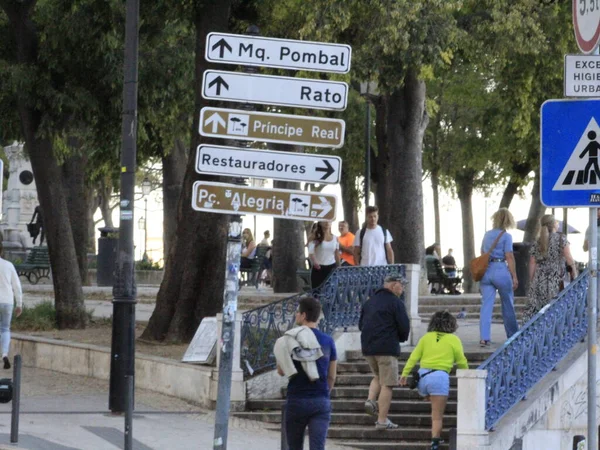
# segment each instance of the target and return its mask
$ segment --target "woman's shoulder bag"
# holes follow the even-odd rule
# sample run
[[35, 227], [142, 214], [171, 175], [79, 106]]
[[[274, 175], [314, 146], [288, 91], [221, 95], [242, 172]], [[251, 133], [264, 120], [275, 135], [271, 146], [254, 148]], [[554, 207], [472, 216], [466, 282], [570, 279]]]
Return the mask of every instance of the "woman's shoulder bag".
[[490, 255], [493, 250], [501, 237], [505, 233], [504, 229], [497, 237], [488, 251], [484, 253], [480, 256], [473, 259], [470, 263], [470, 271], [472, 275], [474, 281], [480, 281], [483, 277], [488, 267], [489, 263]]

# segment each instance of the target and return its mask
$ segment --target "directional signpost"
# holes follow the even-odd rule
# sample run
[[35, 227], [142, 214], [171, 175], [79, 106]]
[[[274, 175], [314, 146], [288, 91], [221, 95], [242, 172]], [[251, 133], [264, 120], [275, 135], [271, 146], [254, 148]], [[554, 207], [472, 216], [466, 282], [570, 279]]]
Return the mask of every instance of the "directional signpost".
[[206, 173], [218, 175], [276, 179], [277, 180], [324, 183], [338, 183], [341, 175], [341, 158], [334, 156], [324, 156], [309, 154], [250, 149], [209, 145], [200, 145], [197, 150], [196, 167], [197, 173]]
[[219, 108], [206, 107], [201, 110], [199, 126], [200, 134], [204, 136], [251, 141], [259, 141], [288, 144], [321, 147], [339, 148], [343, 146], [345, 133], [345, 121], [337, 119], [289, 115]]
[[202, 96], [206, 99], [243, 102], [262, 104], [342, 111], [346, 108], [347, 102], [348, 85], [344, 82], [325, 81], [309, 79], [220, 71], [208, 70], [204, 72]]
[[311, 192], [276, 189], [252, 188], [244, 186], [213, 182], [196, 181], [193, 186], [192, 209], [199, 211], [226, 214], [244, 214], [265, 215], [273, 217], [297, 220], [322, 220], [333, 221], [336, 217], [337, 196]]
[[210, 33], [207, 37], [205, 56], [206, 60], [217, 63], [281, 68], [301, 70], [346, 73], [350, 70], [351, 54], [351, 47], [347, 45], [283, 39], [221, 33]]

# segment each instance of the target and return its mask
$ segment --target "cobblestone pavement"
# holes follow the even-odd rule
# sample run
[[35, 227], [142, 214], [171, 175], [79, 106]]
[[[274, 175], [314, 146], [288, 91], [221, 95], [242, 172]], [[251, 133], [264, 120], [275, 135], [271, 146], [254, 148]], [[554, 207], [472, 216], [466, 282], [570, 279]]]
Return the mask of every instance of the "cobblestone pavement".
[[[21, 409], [18, 444], [10, 446], [10, 418], [11, 404], [0, 404], [0, 449], [55, 450], [109, 450], [123, 448], [124, 417], [110, 415], [108, 411], [108, 382], [91, 378], [65, 374], [24, 366], [22, 372]], [[136, 409], [133, 422], [134, 450], [185, 450], [192, 449], [213, 450], [214, 412], [178, 399], [144, 390], [136, 389]], [[278, 432], [265, 429], [264, 423], [236, 418], [231, 418], [228, 439], [228, 450], [275, 450], [280, 448], [280, 436]], [[327, 450], [342, 450], [348, 448], [334, 445], [327, 445]]]

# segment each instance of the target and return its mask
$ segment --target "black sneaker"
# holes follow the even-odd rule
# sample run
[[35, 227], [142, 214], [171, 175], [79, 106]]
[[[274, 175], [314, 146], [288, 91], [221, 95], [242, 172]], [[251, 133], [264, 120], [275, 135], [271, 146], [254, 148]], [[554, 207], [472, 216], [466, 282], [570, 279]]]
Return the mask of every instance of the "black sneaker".
[[439, 448], [440, 445], [443, 441], [440, 439], [434, 438], [432, 441], [430, 450], [439, 450], [440, 446]]
[[7, 370], [11, 368], [11, 365], [8, 357], [6, 356], [5, 356], [2, 358], [4, 363], [4, 369]]

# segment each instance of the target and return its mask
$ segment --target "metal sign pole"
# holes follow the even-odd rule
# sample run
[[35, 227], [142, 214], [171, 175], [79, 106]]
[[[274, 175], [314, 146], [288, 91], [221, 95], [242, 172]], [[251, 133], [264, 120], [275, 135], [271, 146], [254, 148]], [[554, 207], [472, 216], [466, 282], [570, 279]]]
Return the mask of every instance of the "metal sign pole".
[[588, 419], [587, 446], [588, 450], [598, 450], [597, 436], [596, 405], [596, 384], [597, 364], [596, 360], [597, 346], [597, 293], [598, 289], [597, 262], [597, 239], [598, 235], [597, 224], [597, 214], [598, 208], [590, 208], [589, 211], [589, 274], [588, 299], [588, 384], [587, 382], [588, 395], [587, 399], [588, 405]]

